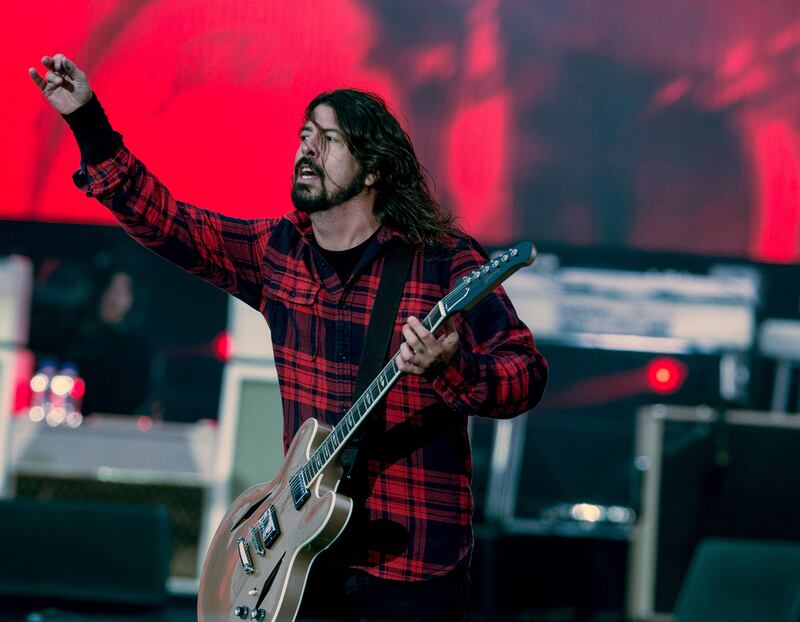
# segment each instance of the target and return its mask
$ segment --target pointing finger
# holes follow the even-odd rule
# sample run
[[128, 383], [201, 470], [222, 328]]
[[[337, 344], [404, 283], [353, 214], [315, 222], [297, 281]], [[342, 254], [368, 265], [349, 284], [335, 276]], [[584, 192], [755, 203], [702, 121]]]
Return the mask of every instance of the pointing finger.
[[30, 76], [32, 79], [40, 89], [44, 89], [47, 83], [32, 66], [28, 71]]

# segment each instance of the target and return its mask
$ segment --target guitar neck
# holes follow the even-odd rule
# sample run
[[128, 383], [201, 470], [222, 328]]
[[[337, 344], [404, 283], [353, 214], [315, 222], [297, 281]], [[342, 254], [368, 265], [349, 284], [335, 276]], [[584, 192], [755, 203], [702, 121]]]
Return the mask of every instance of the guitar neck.
[[[291, 483], [296, 505], [301, 503], [307, 495], [307, 487], [321, 471], [341, 452], [343, 445], [347, 442], [377, 404], [398, 380], [401, 374], [395, 363], [398, 351], [389, 362], [356, 401], [328, 436], [311, 456], [308, 462], [293, 474]], [[462, 277], [456, 286], [443, 298], [436, 305], [421, 323], [430, 331], [436, 331], [448, 317], [456, 312], [469, 310], [505, 279], [523, 266], [532, 264], [537, 251], [532, 243], [524, 241], [481, 267]]]
[[[341, 451], [344, 445], [351, 437], [384, 396], [399, 379], [402, 373], [397, 367], [396, 362], [399, 349], [382, 370], [354, 403], [328, 436], [311, 456], [307, 464], [298, 471], [306, 483], [312, 481]], [[437, 330], [448, 317], [445, 308], [446, 297], [438, 303], [422, 322], [423, 326], [431, 332]]]

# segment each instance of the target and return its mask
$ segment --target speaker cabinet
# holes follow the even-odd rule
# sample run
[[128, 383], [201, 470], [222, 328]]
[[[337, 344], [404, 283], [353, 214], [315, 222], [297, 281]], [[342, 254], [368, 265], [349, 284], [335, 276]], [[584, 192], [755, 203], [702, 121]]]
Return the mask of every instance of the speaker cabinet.
[[11, 420], [10, 492], [20, 500], [115, 506], [122, 512], [136, 506], [164, 506], [170, 515], [173, 545], [170, 566], [170, 575], [175, 585], [196, 579], [201, 529], [210, 495], [216, 429], [209, 423], [188, 424], [156, 422], [129, 417], [92, 416], [85, 419], [82, 425], [74, 429], [63, 426], [52, 427], [42, 422], [33, 422], [24, 416]]
[[[766, 541], [800, 542], [800, 443], [800, 418], [755, 411], [724, 411], [707, 408], [652, 406], [641, 409], [638, 415], [636, 464], [642, 472], [641, 509], [631, 553], [628, 593], [628, 614], [634, 620], [660, 619], [675, 610], [678, 595], [699, 543], [708, 538]], [[720, 559], [717, 549], [712, 549], [716, 559]], [[758, 616], [752, 620], [772, 619]], [[717, 570], [724, 572], [724, 562]]]
[[0, 563], [0, 593], [13, 598], [80, 601], [138, 605], [159, 605], [166, 601], [166, 586], [170, 557], [170, 518], [167, 508], [50, 501], [44, 502], [27, 499], [0, 501], [0, 549], [3, 553]]
[[[516, 520], [545, 520], [559, 513], [559, 508], [582, 503], [629, 508], [638, 513], [639, 491], [638, 473], [634, 463], [637, 409], [656, 401], [668, 403], [719, 403], [720, 358], [712, 355], [665, 355], [658, 353], [606, 350], [590, 350], [564, 346], [542, 345], [550, 366], [551, 374], [547, 389], [541, 403], [520, 423], [518, 433], [524, 434], [524, 446], [519, 465], [519, 485], [512, 514]], [[670, 393], [657, 393], [649, 374], [658, 364], [674, 375]]]
[[707, 539], [700, 543], [693, 557], [676, 605], [674, 622], [751, 622], [755, 620], [782, 622], [798, 622], [800, 602], [800, 543], [795, 542]]

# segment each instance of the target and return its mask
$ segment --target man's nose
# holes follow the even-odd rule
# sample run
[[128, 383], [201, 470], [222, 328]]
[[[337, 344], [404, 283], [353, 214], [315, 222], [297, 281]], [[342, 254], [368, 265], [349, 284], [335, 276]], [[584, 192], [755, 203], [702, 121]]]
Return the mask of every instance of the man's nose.
[[319, 153], [319, 147], [317, 138], [315, 134], [310, 134], [302, 139], [301, 144], [303, 154], [309, 156], [313, 156]]

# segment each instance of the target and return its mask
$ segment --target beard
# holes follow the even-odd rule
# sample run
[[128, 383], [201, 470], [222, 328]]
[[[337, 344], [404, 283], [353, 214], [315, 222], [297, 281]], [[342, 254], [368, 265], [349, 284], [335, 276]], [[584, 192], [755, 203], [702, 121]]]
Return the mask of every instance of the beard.
[[333, 192], [329, 194], [325, 186], [325, 172], [316, 167], [314, 172], [318, 175], [319, 189], [309, 184], [299, 184], [296, 178], [292, 188], [291, 199], [294, 207], [299, 211], [309, 214], [326, 211], [345, 202], [361, 193], [364, 188], [366, 173], [361, 169], [346, 186], [339, 187]]

